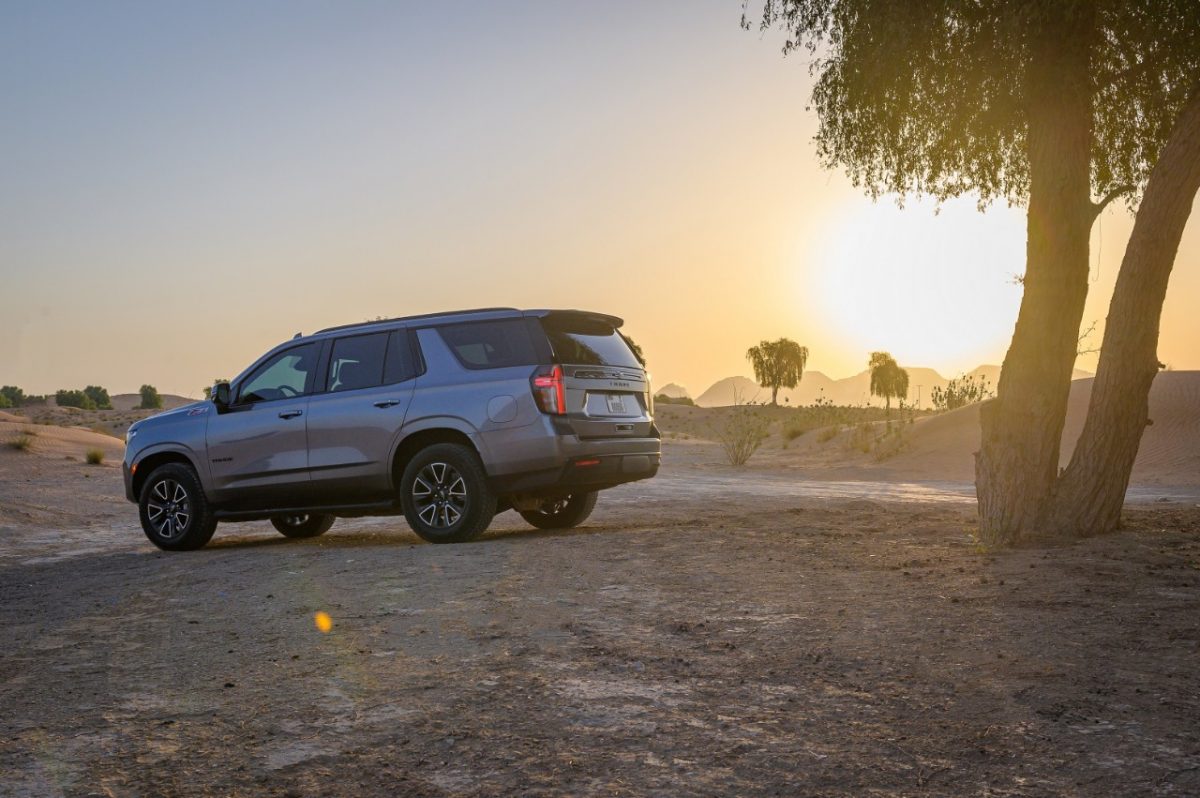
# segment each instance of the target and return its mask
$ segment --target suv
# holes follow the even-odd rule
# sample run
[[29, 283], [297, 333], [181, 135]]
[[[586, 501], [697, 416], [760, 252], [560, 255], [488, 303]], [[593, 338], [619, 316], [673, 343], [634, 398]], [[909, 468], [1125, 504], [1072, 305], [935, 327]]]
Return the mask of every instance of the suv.
[[653, 422], [651, 389], [638, 348], [620, 333], [620, 317], [569, 310], [520, 310], [500, 308], [408, 317], [332, 328], [276, 346], [232, 381], [216, 383], [211, 398], [139, 421], [129, 428], [123, 470], [127, 499], [138, 504], [143, 531], [156, 546], [169, 550], [197, 550], [209, 541], [219, 520], [269, 519], [284, 536], [300, 538], [321, 535], [340, 517], [404, 514], [413, 531], [430, 543], [464, 542], [482, 534], [495, 514], [513, 508], [534, 526], [546, 529], [574, 527], [590, 515], [600, 489], [655, 476], [660, 462], [660, 436]]

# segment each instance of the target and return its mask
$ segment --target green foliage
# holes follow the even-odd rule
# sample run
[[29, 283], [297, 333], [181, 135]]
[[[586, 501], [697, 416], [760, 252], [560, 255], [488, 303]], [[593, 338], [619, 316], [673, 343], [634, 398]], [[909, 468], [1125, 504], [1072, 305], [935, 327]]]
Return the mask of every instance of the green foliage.
[[86, 451], [86, 462], [91, 465], [99, 465], [103, 463], [105, 456], [103, 450], [97, 448], [93, 448]]
[[994, 395], [990, 390], [989, 381], [985, 375], [962, 375], [950, 380], [945, 389], [935, 386], [931, 393], [931, 400], [935, 408], [940, 411], [951, 410], [983, 401]]
[[[981, 204], [1000, 199], [1023, 203], [1029, 189], [1027, 142], [1032, 50], [1040, 35], [1053, 37], [1065, 20], [1075, 20], [1092, 9], [1092, 3], [1067, 0], [1015, 3], [1004, 0], [945, 0], [936, 3], [882, 2], [875, 0], [762, 0], [761, 29], [781, 27], [788, 36], [783, 51], [807, 50], [815, 82], [810, 103], [819, 115], [817, 150], [826, 167], [843, 166], [855, 184], [877, 197], [885, 193], [927, 193], [941, 199], [977, 191]], [[1100, 196], [1125, 186], [1142, 188], [1200, 73], [1200, 4], [1190, 0], [1110, 0], [1095, 5], [1097, 30], [1088, 42], [1092, 100], [1092, 190]], [[744, 13], [743, 26], [749, 28], [753, 21]]]
[[772, 392], [772, 405], [777, 404], [776, 398], [779, 388], [793, 388], [800, 382], [809, 353], [808, 349], [787, 338], [781, 338], [775, 341], [764, 341], [748, 350], [746, 355], [754, 370], [756, 379], [761, 386], [770, 388]]
[[695, 406], [695, 402], [689, 397], [671, 397], [664, 394], [657, 394], [654, 399], [656, 404], [674, 405]]
[[888, 352], [872, 352], [869, 361], [870, 375], [870, 390], [871, 394], [885, 399], [885, 406], [890, 411], [891, 398], [898, 398], [902, 400], [908, 395], [909, 377], [907, 371], [898, 366], [894, 358]]
[[145, 383], [139, 390], [141, 401], [138, 409], [161, 409], [163, 406], [162, 398], [155, 387]]
[[0, 407], [19, 407], [26, 403], [26, 396], [23, 390], [17, 386], [6, 386], [8, 385], [0, 387]]
[[84, 391], [61, 389], [57, 391], [55, 396], [57, 405], [61, 407], [73, 407], [86, 410], [92, 410], [97, 409], [94, 399]]
[[107, 390], [102, 387], [89, 385], [82, 390], [92, 401], [96, 409], [112, 409], [111, 401]]

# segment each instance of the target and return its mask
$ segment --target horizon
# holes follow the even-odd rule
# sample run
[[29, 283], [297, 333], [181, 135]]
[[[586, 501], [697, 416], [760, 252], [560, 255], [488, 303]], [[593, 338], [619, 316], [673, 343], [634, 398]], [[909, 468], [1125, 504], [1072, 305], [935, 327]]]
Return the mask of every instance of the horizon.
[[[527, 3], [501, 9], [410, 5], [337, 9], [279, 3], [170, 8], [132, 2], [85, 8], [36, 5], [4, 8], [0, 80], [14, 123], [0, 133], [7, 160], [0, 249], [6, 291], [0, 301], [0, 381], [40, 394], [98, 384], [120, 394], [151, 383], [164, 393], [195, 396], [214, 378], [232, 376], [291, 334], [363, 319], [483, 305], [585, 308], [619, 315], [646, 352], [655, 384], [707, 385], [749, 368], [743, 353], [761, 340], [788, 337], [810, 348], [809, 371], [859, 374], [873, 349], [952, 375], [1004, 359], [1021, 296], [1012, 278], [1024, 269], [1025, 212], [1001, 205], [979, 213], [971, 196], [946, 202], [866, 198], [839, 172], [820, 168], [812, 142], [817, 117], [804, 109], [811, 85], [803, 57], [782, 57], [779, 36], [742, 31], [737, 8], [709, 1], [681, 14], [663, 6], [546, 7]], [[1186, 300], [1200, 292], [1200, 223], [1187, 225], [1163, 313], [1159, 358], [1176, 369], [1200, 369], [1200, 320]], [[1083, 324], [1098, 323], [1087, 347], [1097, 347], [1132, 218], [1123, 207], [1109, 207], [1092, 230], [1093, 274]], [[1079, 357], [1077, 367], [1094, 372], [1095, 353]]]

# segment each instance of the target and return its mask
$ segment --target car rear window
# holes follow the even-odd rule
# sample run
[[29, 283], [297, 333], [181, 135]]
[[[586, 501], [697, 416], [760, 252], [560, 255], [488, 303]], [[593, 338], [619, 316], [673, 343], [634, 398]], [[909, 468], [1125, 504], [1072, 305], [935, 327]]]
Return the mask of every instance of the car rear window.
[[454, 353], [462, 365], [470, 369], [485, 369], [537, 364], [538, 359], [528, 330], [523, 319], [505, 319], [496, 321], [474, 322], [442, 326], [437, 328], [438, 333]]
[[603, 321], [580, 318], [548, 316], [541, 321], [550, 343], [556, 362], [574, 365], [593, 365], [640, 368], [642, 364], [625, 339], [616, 329]]

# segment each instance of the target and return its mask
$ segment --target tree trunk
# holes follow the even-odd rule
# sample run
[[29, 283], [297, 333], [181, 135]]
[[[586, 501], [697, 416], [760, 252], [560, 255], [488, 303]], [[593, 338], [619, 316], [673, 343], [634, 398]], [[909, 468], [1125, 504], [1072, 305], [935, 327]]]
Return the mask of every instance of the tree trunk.
[[1047, 4], [1045, 28], [1033, 41], [1026, 94], [1029, 105], [1027, 146], [1030, 175], [1026, 267], [1023, 298], [1012, 341], [1004, 361], [995, 399], [981, 407], [982, 441], [976, 461], [976, 480], [982, 541], [989, 545], [1005, 545], [1038, 534], [1037, 525], [1051, 494], [1057, 472], [1062, 431], [1087, 287], [1089, 233], [1093, 216], [1090, 195], [1090, 160], [1092, 100], [1089, 73], [1089, 55], [1095, 34], [1095, 10], [1089, 3]]
[[1180, 240], [1200, 185], [1200, 91], [1188, 102], [1150, 175], [1114, 290], [1084, 429], [1047, 514], [1046, 525], [1074, 537], [1111, 532], [1119, 526], [1121, 510], [1140, 440], [1148, 419], [1148, 393], [1160, 367], [1156, 353], [1162, 307]]
[[772, 385], [772, 396], [771, 400], [772, 406], [777, 406], [777, 393], [780, 387]]

